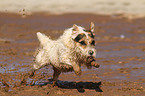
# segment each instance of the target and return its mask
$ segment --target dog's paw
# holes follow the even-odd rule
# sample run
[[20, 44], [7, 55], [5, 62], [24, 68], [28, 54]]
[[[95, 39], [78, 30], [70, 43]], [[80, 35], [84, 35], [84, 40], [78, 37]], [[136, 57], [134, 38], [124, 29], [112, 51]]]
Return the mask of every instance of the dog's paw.
[[81, 74], [81, 70], [79, 71], [75, 71], [75, 74], [78, 76], [82, 75]]
[[77, 76], [80, 76], [82, 71], [81, 72], [81, 68], [79, 67], [73, 67], [74, 71]]
[[53, 81], [52, 87], [58, 88], [57, 83], [57, 81]]
[[73, 69], [76, 75], [80, 76], [81, 74], [81, 69], [79, 65], [75, 64], [71, 66], [73, 66]]

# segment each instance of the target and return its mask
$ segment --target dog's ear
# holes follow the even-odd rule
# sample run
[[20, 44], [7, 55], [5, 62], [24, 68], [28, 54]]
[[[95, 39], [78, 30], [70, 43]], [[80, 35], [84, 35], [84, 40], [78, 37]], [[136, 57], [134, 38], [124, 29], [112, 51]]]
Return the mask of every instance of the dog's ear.
[[73, 31], [79, 31], [79, 29], [77, 25], [75, 23], [73, 26]]
[[72, 28], [73, 28], [72, 31], [72, 39], [75, 39], [79, 33], [79, 29], [77, 25], [75, 23]]
[[94, 28], [95, 26], [93, 22], [91, 22], [90, 26], [90, 30], [93, 34], [94, 35], [95, 35]]

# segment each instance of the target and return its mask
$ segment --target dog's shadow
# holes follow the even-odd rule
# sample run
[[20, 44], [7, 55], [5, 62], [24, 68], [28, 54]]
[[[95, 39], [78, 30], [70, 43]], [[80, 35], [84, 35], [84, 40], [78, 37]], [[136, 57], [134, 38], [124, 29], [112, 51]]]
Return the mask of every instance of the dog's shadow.
[[[58, 81], [57, 82], [56, 86], [63, 89], [75, 89], [79, 90], [77, 91], [81, 93], [85, 92], [85, 89], [95, 90], [97, 92], [103, 92], [101, 88], [100, 89], [101, 85], [101, 82], [94, 82], [96, 83], [92, 82], [75, 82], [61, 81], [60, 80]], [[42, 86], [49, 84], [53, 83], [52, 82], [50, 79], [50, 82], [46, 82], [41, 85]]]
[[101, 86], [101, 82], [94, 83], [92, 82], [76, 82], [78, 83], [74, 82], [62, 81], [58, 81], [57, 85], [59, 88], [70, 89], [76, 89], [80, 92], [85, 92], [85, 89], [89, 89], [94, 90], [97, 92], [103, 92], [100, 87]]

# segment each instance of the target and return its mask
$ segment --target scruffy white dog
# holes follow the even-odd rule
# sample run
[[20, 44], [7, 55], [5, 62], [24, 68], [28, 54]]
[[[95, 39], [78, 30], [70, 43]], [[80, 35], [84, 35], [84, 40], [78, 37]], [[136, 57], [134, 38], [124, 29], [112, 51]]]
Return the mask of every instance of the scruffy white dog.
[[81, 73], [81, 67], [80, 69], [81, 64], [85, 64], [88, 68], [91, 66], [97, 67], [99, 66], [94, 63], [90, 63], [95, 60], [94, 59], [96, 56], [95, 44], [94, 35], [94, 23], [91, 23], [90, 28], [90, 30], [86, 30], [86, 29], [80, 26], [74, 25], [70, 28], [64, 31], [63, 35], [58, 39], [56, 40], [51, 40], [50, 38], [43, 34], [39, 32], [38, 31], [37, 36], [40, 42], [40, 46], [38, 50], [37, 49], [35, 59], [35, 63], [33, 66], [34, 72], [39, 69], [47, 65], [52, 65], [53, 67], [54, 72], [53, 76], [54, 84], [58, 79], [58, 78], [62, 71], [63, 72], [74, 71], [76, 75], [80, 75]]

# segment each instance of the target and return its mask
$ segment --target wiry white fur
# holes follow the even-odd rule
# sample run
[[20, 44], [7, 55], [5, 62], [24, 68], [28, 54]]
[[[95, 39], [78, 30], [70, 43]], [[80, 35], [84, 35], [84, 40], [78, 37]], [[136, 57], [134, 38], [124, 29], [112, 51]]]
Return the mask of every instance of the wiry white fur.
[[[59, 39], [55, 40], [51, 40], [50, 38], [43, 34], [39, 32], [38, 31], [37, 36], [40, 42], [40, 48], [39, 48], [35, 57], [35, 60], [34, 69], [39, 69], [41, 67], [49, 64], [57, 68], [58, 68], [64, 64], [68, 64], [71, 65], [75, 63], [76, 64], [80, 65], [80, 63], [85, 63], [85, 59], [89, 56], [88, 51], [91, 50], [96, 51], [94, 47], [88, 45], [85, 49], [84, 49], [79, 46], [75, 45], [75, 43], [73, 39], [72, 38], [72, 34], [73, 28], [68, 28], [70, 29], [65, 30], [63, 34]], [[79, 32], [84, 32], [86, 34], [83, 30], [85, 28], [78, 26], [79, 30]], [[96, 53], [94, 53], [93, 56], [94, 58], [96, 55]]]

